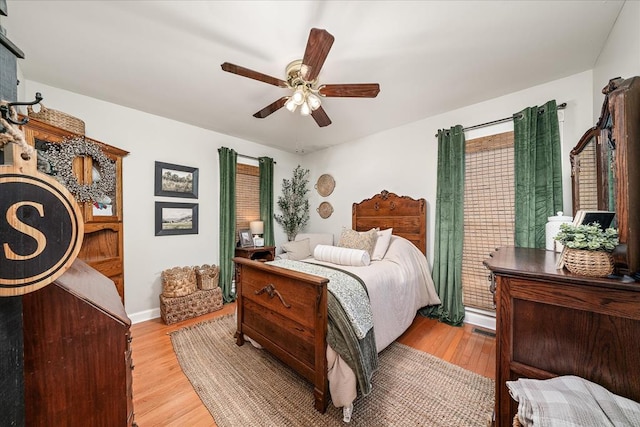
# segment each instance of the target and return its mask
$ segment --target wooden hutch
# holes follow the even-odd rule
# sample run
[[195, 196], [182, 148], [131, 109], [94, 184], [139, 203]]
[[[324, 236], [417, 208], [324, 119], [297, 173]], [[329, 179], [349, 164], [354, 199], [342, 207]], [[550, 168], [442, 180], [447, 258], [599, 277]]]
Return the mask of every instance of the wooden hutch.
[[574, 209], [615, 211], [621, 243], [613, 254], [616, 263], [614, 275], [604, 278], [591, 278], [556, 269], [556, 262], [560, 254], [539, 249], [517, 248], [500, 248], [484, 263], [494, 275], [496, 292], [496, 427], [511, 427], [518, 405], [511, 397], [505, 382], [521, 378], [546, 379], [562, 375], [576, 375], [601, 385], [613, 393], [640, 402], [640, 190], [640, 76], [627, 79], [612, 79], [603, 90], [605, 99], [597, 125], [588, 130], [571, 153]]
[[[115, 163], [116, 173], [116, 184], [114, 194], [110, 195], [110, 203], [100, 209], [91, 202], [79, 203], [84, 216], [84, 238], [82, 247], [78, 257], [113, 281], [124, 304], [124, 270], [123, 237], [122, 180], [122, 160], [129, 152], [84, 136], [85, 139], [98, 145], [107, 157]], [[30, 117], [28, 123], [23, 126], [26, 141], [38, 151], [39, 171], [48, 172], [40, 168], [46, 155], [47, 143], [61, 144], [66, 138], [70, 139], [79, 136], [65, 130]], [[90, 185], [93, 181], [93, 177], [100, 173], [98, 165], [91, 156], [79, 156], [74, 159], [73, 169], [80, 185]]]

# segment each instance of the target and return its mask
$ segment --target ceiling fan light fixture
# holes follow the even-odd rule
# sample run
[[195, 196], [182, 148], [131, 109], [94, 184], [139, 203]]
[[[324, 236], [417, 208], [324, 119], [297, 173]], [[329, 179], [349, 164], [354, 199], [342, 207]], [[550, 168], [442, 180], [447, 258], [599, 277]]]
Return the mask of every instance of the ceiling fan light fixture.
[[324, 127], [330, 125], [331, 121], [321, 105], [323, 97], [344, 97], [375, 98], [380, 90], [378, 83], [364, 83], [319, 85], [318, 77], [329, 52], [334, 41], [334, 37], [326, 29], [312, 28], [309, 35], [303, 57], [289, 63], [285, 70], [285, 80], [277, 78], [250, 69], [226, 62], [221, 65], [223, 71], [249, 78], [288, 90], [289, 95], [281, 97], [252, 116], [262, 119], [284, 107], [291, 112], [295, 112], [299, 105], [301, 115], [306, 116], [311, 115], [319, 127]]
[[313, 111], [317, 110], [320, 106], [321, 105], [321, 101], [319, 97], [313, 93], [309, 93], [307, 97], [307, 102], [312, 111]]
[[304, 86], [298, 86], [294, 92], [291, 98], [296, 105], [301, 105], [305, 101], [306, 95], [304, 90]]
[[300, 114], [303, 116], [307, 116], [310, 115], [311, 111], [311, 109], [309, 105], [306, 101], [304, 101], [301, 106]]
[[286, 101], [285, 106], [290, 112], [295, 112], [297, 105], [294, 100], [293, 97], [291, 97]]

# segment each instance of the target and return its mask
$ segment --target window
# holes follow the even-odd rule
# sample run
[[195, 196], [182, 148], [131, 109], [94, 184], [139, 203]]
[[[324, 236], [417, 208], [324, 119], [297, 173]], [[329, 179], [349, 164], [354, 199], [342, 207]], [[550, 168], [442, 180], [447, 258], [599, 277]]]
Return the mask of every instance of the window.
[[513, 246], [515, 229], [514, 224], [515, 208], [513, 131], [466, 141], [465, 165], [464, 232], [462, 271], [463, 301], [465, 306], [489, 310], [493, 310], [493, 296], [489, 290], [488, 271], [482, 263], [495, 249], [501, 246]]
[[238, 163], [236, 171], [236, 230], [245, 229], [249, 229], [249, 222], [260, 219], [260, 204], [259, 187], [260, 183], [259, 174], [259, 167], [245, 164]]

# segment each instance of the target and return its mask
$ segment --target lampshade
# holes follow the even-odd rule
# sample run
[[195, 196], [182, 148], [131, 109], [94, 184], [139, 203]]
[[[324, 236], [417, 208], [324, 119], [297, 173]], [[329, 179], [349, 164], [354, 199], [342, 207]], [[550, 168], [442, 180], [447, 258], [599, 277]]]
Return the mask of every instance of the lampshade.
[[301, 115], [306, 116], [308, 116], [311, 112], [311, 110], [307, 102], [305, 101], [304, 101], [301, 106], [301, 110], [300, 111]]
[[306, 96], [304, 88], [304, 86], [299, 86], [294, 92], [291, 98], [296, 105], [301, 105], [305, 100]]
[[314, 111], [321, 106], [321, 102], [319, 98], [319, 97], [312, 93], [310, 93], [307, 98], [307, 102], [312, 111]]
[[264, 225], [263, 221], [251, 221], [250, 224], [250, 228], [251, 234], [256, 235], [263, 234], [264, 230]]
[[293, 97], [291, 97], [287, 100], [289, 101], [286, 101], [285, 106], [290, 112], [294, 112], [296, 110], [297, 106], [298, 105], [294, 102]]

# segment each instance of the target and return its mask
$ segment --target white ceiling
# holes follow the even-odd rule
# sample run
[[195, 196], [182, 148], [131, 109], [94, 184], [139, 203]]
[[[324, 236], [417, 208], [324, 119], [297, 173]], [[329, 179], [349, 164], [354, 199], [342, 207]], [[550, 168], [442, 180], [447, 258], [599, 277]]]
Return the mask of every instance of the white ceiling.
[[[592, 68], [622, 7], [622, 1], [180, 1], [7, 1], [9, 14], [0, 21], [10, 38], [27, 56], [19, 62], [24, 78], [288, 151], [309, 152], [362, 137], [451, 110], [581, 72]], [[220, 64], [229, 62], [285, 80], [285, 66], [293, 60], [302, 58], [311, 27], [327, 29], [336, 39], [320, 74], [320, 83], [380, 83], [381, 91], [376, 99], [323, 98], [323, 106], [333, 123], [320, 129], [311, 117], [302, 117], [283, 108], [262, 120], [251, 115], [286, 94], [288, 90], [221, 71]]]

